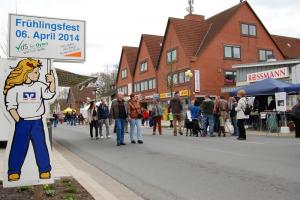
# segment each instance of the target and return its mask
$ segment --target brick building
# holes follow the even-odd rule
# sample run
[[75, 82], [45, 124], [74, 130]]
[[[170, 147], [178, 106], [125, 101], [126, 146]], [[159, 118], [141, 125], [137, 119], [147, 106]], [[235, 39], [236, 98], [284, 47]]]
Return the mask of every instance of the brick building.
[[133, 91], [132, 92], [133, 76], [137, 57], [138, 49], [137, 47], [133, 47], [123, 46], [122, 51], [120, 59], [116, 82], [116, 88], [117, 92], [123, 92], [126, 96], [130, 95]]
[[[295, 55], [294, 52], [299, 52], [299, 39], [271, 35], [246, 0], [230, 8], [207, 19], [201, 15], [189, 14], [182, 19], [174, 18], [169, 18], [167, 24], [156, 66], [156, 84], [157, 91], [162, 101], [166, 103], [170, 99], [172, 92], [179, 91], [183, 101], [188, 99], [190, 94], [192, 99], [201, 98], [207, 94], [214, 96], [219, 95], [224, 89], [236, 86], [236, 73], [232, 66], [239, 64], [248, 63], [265, 62], [271, 59], [281, 60], [299, 57], [299, 53]], [[120, 79], [120, 74], [117, 80], [117, 87], [119, 88], [123, 85], [133, 84], [140, 81], [153, 78], [153, 70], [150, 71], [150, 64], [147, 62], [149, 72], [141, 73], [142, 64], [145, 59], [152, 56], [147, 52], [146, 35], [142, 35], [140, 46], [139, 55], [136, 61], [133, 76], [133, 82], [130, 78], [125, 81]], [[126, 61], [123, 48], [121, 58], [119, 71], [126, 68]], [[148, 96], [154, 91], [145, 91], [141, 92], [134, 86], [136, 93]], [[190, 69], [193, 74], [192, 78], [186, 77], [185, 72]], [[156, 64], [152, 60], [151, 64]]]
[[150, 35], [143, 34], [141, 37], [136, 63], [135, 70], [133, 76], [133, 90], [135, 94], [141, 95], [142, 99], [142, 102], [146, 105], [148, 101], [152, 101], [153, 97], [157, 92], [157, 78], [156, 69], [158, 60], [160, 53], [163, 38], [162, 36]]

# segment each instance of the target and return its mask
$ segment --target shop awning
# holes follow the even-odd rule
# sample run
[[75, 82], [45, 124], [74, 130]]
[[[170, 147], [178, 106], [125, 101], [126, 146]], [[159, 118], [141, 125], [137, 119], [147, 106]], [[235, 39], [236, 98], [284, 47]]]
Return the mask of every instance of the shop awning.
[[231, 96], [236, 96], [238, 91], [242, 89], [246, 91], [246, 95], [249, 96], [269, 95], [272, 95], [277, 92], [282, 92], [286, 91], [286, 88], [288, 88], [294, 85], [294, 84], [269, 78], [269, 79], [262, 80], [246, 86], [240, 87], [236, 89], [231, 92], [230, 93]]
[[294, 84], [285, 88], [285, 92], [289, 92], [287, 93], [292, 92], [300, 92], [300, 84]]

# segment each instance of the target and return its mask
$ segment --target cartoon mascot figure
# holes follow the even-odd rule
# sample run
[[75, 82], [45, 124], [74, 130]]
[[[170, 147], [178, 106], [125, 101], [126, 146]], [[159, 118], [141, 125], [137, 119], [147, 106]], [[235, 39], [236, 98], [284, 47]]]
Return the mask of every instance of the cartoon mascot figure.
[[47, 147], [43, 122], [42, 117], [45, 113], [45, 105], [44, 101], [54, 98], [56, 90], [55, 77], [52, 70], [51, 70], [50, 74], [46, 74], [46, 80], [47, 84], [40, 81], [39, 80], [42, 63], [38, 60], [28, 58], [20, 61], [12, 70], [6, 79], [3, 92], [5, 97], [5, 101], [6, 109], [15, 121], [15, 129], [8, 160], [8, 181], [18, 181], [21, 176], [22, 167], [27, 154], [30, 142], [32, 143], [38, 169], [40, 179], [51, 179], [51, 168], [48, 148]]

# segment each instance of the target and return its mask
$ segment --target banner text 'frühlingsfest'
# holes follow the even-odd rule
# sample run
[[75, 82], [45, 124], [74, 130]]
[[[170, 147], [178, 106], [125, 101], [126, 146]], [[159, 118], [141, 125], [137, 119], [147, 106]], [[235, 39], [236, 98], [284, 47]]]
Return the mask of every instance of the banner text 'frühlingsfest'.
[[10, 34], [9, 38], [10, 42], [9, 57], [25, 57], [44, 58], [79, 62], [83, 62], [85, 59], [85, 21], [50, 18], [27, 16], [10, 14]]

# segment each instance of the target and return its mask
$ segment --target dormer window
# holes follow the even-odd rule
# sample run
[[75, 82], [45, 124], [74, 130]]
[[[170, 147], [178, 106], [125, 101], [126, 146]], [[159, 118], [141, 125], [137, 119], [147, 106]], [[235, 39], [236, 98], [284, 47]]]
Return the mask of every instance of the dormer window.
[[146, 72], [147, 70], [147, 61], [145, 61], [141, 63], [140, 66], [140, 72]]
[[122, 79], [126, 79], [127, 75], [127, 70], [125, 69], [124, 68], [121, 72], [121, 77]]
[[174, 49], [167, 52], [167, 64], [169, 64], [173, 63], [177, 61], [177, 51], [178, 50]]

